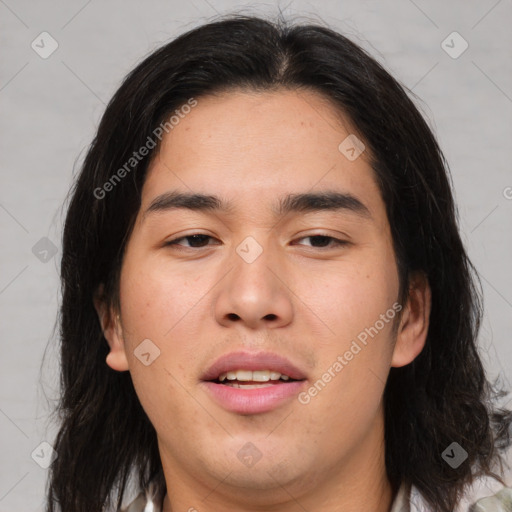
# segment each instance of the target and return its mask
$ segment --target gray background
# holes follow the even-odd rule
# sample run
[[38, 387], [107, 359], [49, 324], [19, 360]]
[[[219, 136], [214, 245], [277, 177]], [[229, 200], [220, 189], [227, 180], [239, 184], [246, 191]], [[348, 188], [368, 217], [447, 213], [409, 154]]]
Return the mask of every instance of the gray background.
[[[0, 394], [0, 510], [43, 511], [46, 471], [32, 459], [44, 461], [49, 452], [40, 442], [51, 442], [56, 431], [48, 416], [58, 391], [58, 353], [54, 330], [59, 298], [58, 272], [63, 205], [71, 181], [93, 136], [106, 104], [124, 76], [141, 58], [167, 40], [221, 13], [232, 12], [263, 14], [282, 12], [301, 21], [325, 21], [370, 51], [396, 77], [422, 99], [417, 102], [437, 136], [451, 167], [464, 242], [483, 280], [486, 314], [481, 333], [482, 353], [491, 378], [500, 373], [508, 386], [512, 375], [512, 272], [511, 268], [512, 240], [512, 55], [512, 4], [511, 0], [453, 1], [400, 0], [374, 1], [325, 1], [315, 5], [305, 1], [268, 3], [210, 0], [176, 1], [71, 1], [67, 2], [0, 0], [0, 37], [2, 57], [0, 72], [0, 215], [1, 241], [0, 290], [1, 379]], [[452, 58], [441, 45], [451, 32], [458, 31], [470, 46], [457, 58]], [[30, 47], [33, 40], [41, 46], [39, 34], [48, 31], [60, 46], [45, 60]], [[461, 42], [451, 37], [447, 41], [452, 53], [461, 50]]]

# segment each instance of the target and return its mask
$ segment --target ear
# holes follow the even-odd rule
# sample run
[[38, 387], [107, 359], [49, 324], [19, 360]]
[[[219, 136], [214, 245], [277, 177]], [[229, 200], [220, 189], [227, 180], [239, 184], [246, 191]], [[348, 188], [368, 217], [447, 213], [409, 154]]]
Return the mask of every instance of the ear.
[[101, 284], [94, 295], [93, 302], [105, 337], [110, 347], [110, 351], [106, 359], [106, 364], [116, 371], [127, 371], [129, 367], [125, 351], [125, 347], [122, 329], [119, 317], [114, 310], [109, 308], [104, 297], [104, 286]]
[[431, 306], [431, 290], [427, 277], [422, 273], [416, 273], [410, 278], [409, 292], [409, 296], [401, 318], [399, 326], [391, 364], [392, 367], [402, 367], [412, 362], [420, 353], [424, 347], [428, 331]]

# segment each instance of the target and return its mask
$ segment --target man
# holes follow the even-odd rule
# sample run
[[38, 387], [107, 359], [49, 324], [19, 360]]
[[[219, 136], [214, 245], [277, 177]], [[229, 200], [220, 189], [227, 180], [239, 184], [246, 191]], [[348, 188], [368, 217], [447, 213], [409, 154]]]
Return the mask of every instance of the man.
[[399, 84], [362, 50], [339, 34], [318, 26], [282, 27], [257, 18], [234, 17], [193, 30], [153, 53], [129, 75], [107, 108], [74, 190], [65, 225], [62, 267], [64, 293], [62, 311], [63, 425], [55, 446], [59, 456], [52, 468], [48, 511], [58, 501], [63, 510], [97, 510], [116, 501], [116, 508], [126, 509], [130, 486], [142, 493], [127, 510], [197, 511], [307, 510], [342, 511], [452, 510], [463, 505], [460, 496], [480, 476], [493, 494], [493, 472], [499, 469], [499, 445], [509, 443], [510, 412], [496, 410], [476, 347], [480, 307], [467, 257], [458, 232], [452, 195], [442, 155], [430, 130]]

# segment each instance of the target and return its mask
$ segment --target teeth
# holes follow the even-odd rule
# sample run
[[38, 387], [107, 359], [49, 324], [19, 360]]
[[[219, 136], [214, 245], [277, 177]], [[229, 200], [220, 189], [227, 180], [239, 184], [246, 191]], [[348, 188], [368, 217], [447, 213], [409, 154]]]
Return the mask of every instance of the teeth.
[[229, 381], [243, 381], [268, 382], [269, 380], [276, 381], [280, 379], [285, 380], [289, 380], [289, 376], [283, 375], [278, 372], [267, 370], [258, 370], [254, 371], [246, 370], [239, 370], [235, 371], [229, 371], [220, 375], [219, 376], [219, 381], [223, 382], [227, 379]]
[[232, 382], [230, 382], [225, 385], [236, 388], [249, 389], [256, 388], [271, 387], [274, 385], [270, 384], [244, 384]]
[[236, 373], [236, 379], [239, 381], [248, 381], [252, 380], [253, 373], [252, 371], [242, 370], [237, 370]]
[[258, 371], [248, 372], [250, 375], [252, 372], [252, 378], [253, 381], [262, 382], [266, 382], [270, 380], [270, 372], [267, 370], [262, 370]]

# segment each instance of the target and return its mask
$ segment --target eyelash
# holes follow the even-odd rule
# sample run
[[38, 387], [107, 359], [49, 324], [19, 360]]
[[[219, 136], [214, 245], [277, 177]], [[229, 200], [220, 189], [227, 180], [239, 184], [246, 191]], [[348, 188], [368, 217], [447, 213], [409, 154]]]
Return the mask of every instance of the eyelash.
[[[206, 237], [211, 239], [215, 238], [209, 235], [198, 233], [173, 239], [165, 243], [165, 246], [174, 246], [172, 248], [180, 251], [184, 251], [196, 249], [203, 249], [208, 246], [202, 247], [183, 247], [178, 244], [179, 241], [182, 240], [199, 236]], [[334, 246], [331, 248], [344, 246], [349, 244], [349, 242], [332, 237], [327, 235], [321, 234], [316, 234], [299, 238], [298, 241], [307, 238], [326, 238], [333, 242], [334, 242]], [[327, 250], [332, 247], [315, 247], [310, 248], [322, 250]]]

